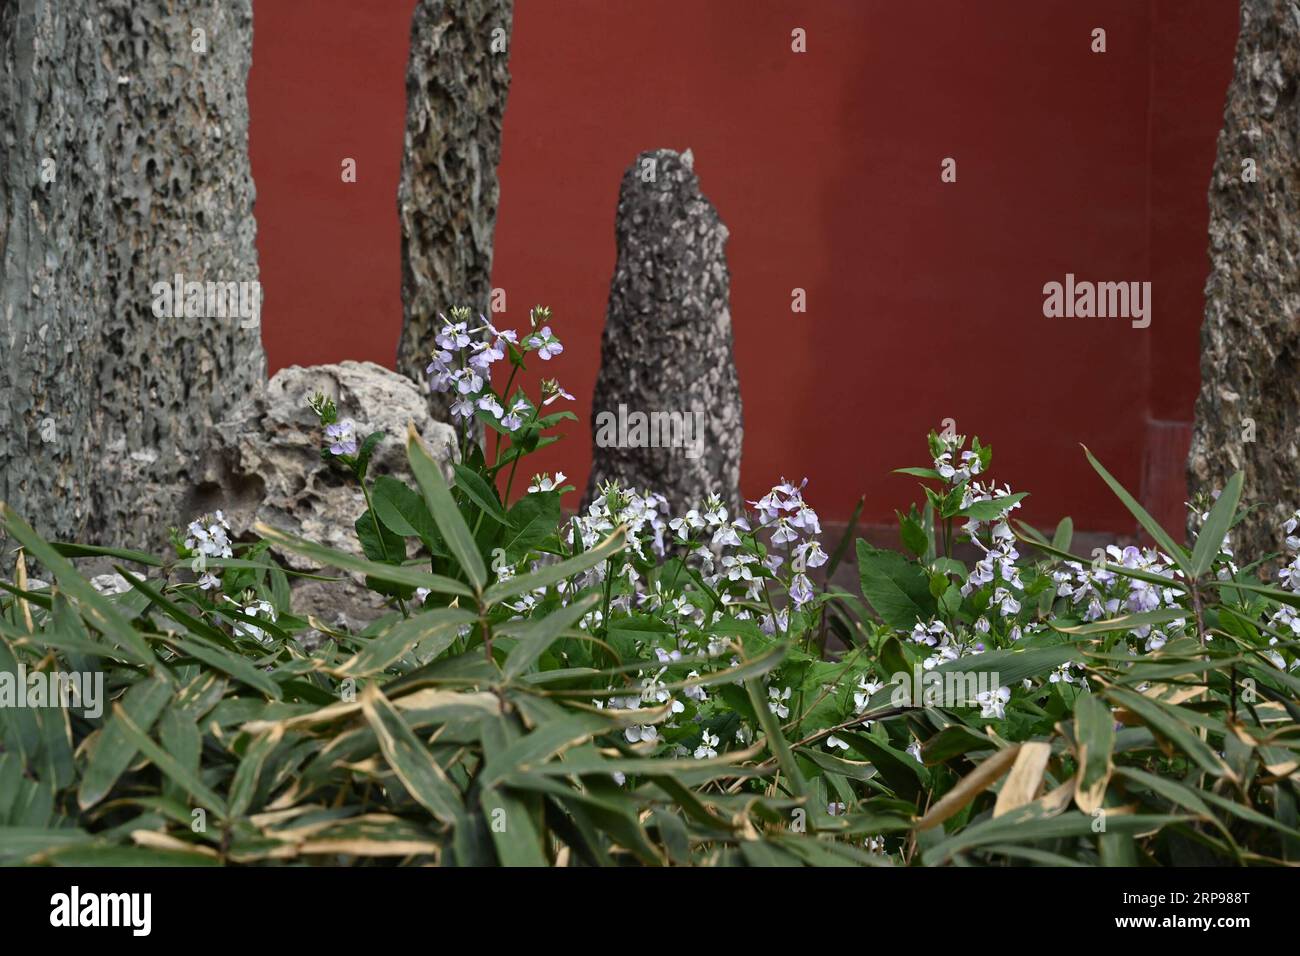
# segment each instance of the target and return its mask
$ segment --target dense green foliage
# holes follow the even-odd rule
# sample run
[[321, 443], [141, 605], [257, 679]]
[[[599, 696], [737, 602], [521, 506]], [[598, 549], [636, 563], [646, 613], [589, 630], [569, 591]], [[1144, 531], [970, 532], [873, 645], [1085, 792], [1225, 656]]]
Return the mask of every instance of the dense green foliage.
[[[362, 557], [259, 526], [257, 542], [229, 543], [219, 512], [176, 534], [177, 557], [44, 542], [19, 515], [0, 505], [4, 532], [24, 550], [19, 577], [0, 600], [0, 673], [102, 675], [109, 706], [0, 705], [0, 862], [69, 864], [372, 863], [476, 865], [773, 864], [1260, 864], [1299, 860], [1300, 681], [1295, 675], [1299, 572], [1284, 568], [1281, 588], [1261, 583], [1258, 564], [1239, 568], [1228, 544], [1241, 493], [1240, 475], [1197, 515], [1198, 533], [1182, 547], [1089, 455], [1088, 459], [1156, 544], [1073, 557], [1068, 518], [1049, 539], [1011, 516], [1023, 496], [984, 482], [992, 450], [949, 433], [928, 438], [934, 467], [903, 469], [925, 482], [925, 500], [899, 515], [904, 554], [856, 542], [860, 592], [825, 583], [849, 554], [850, 534], [827, 554], [803, 489], [782, 481], [746, 515], [728, 515], [716, 498], [675, 519], [658, 495], [610, 486], [578, 516], [562, 517], [563, 476], [538, 476], [513, 505], [497, 486], [571, 414], [541, 414], [559, 387], [548, 382], [539, 403], [480, 382], [482, 400], [465, 417], [460, 460], [445, 475], [412, 432], [406, 442], [414, 485], [366, 473], [375, 444], [397, 436], [354, 437], [326, 398], [317, 400], [326, 458], [362, 486], [368, 508], [354, 519]], [[390, 612], [357, 634], [293, 615], [287, 553], [363, 579], [389, 601]], [[112, 557], [130, 589], [107, 594], [79, 575], [74, 559]], [[553, 337], [497, 341], [515, 371]], [[26, 588], [28, 565], [54, 579], [49, 589]], [[1286, 547], [1300, 552], [1293, 521]]]

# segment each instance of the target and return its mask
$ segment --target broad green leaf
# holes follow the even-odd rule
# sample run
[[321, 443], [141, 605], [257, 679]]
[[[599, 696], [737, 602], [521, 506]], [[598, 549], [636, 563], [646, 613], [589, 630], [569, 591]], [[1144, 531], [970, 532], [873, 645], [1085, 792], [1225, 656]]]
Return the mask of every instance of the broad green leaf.
[[510, 562], [518, 561], [556, 532], [561, 516], [560, 495], [555, 492], [537, 492], [527, 494], [513, 505], [508, 514], [508, 526], [503, 534], [500, 544]]
[[478, 473], [458, 463], [453, 463], [453, 470], [455, 477], [455, 484], [481, 509], [484, 514], [503, 525], [509, 523], [506, 514], [492, 489]]
[[1072, 519], [1068, 516], [1061, 519], [1055, 531], [1051, 542], [1053, 547], [1060, 551], [1068, 551], [1072, 542], [1074, 529]]
[[956, 512], [956, 516], [969, 518], [980, 521], [990, 521], [1003, 517], [1014, 505], [1027, 496], [1027, 493], [1022, 492], [986, 500], [974, 502]]
[[439, 540], [436, 525], [421, 496], [397, 478], [385, 475], [376, 480], [371, 492], [372, 505], [381, 522], [393, 532], [402, 536], [418, 538], [433, 552]]
[[886, 624], [893, 628], [910, 629], [917, 621], [930, 621], [937, 613], [937, 604], [929, 589], [929, 580], [922, 569], [896, 552], [876, 549], [860, 538], [857, 544], [859, 572], [864, 596]]
[[405, 539], [384, 524], [372, 510], [366, 510], [354, 521], [354, 529], [363, 552], [368, 559], [383, 563], [400, 564], [407, 559]]

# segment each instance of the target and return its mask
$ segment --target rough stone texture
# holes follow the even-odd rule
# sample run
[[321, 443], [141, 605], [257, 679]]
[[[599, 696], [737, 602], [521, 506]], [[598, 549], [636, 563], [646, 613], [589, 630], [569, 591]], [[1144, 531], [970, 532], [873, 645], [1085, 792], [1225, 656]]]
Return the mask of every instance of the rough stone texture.
[[[403, 325], [397, 356], [397, 369], [422, 384], [441, 314], [455, 306], [467, 306], [475, 315], [488, 312], [491, 287], [492, 244], [499, 197], [497, 167], [500, 159], [502, 119], [509, 87], [508, 46], [515, 0], [419, 0], [413, 16], [407, 78], [407, 120], [397, 210], [401, 228]], [[448, 420], [450, 398], [432, 393], [426, 398], [441, 420]], [[497, 44], [507, 43], [506, 51], [493, 52], [494, 30]]]
[[[457, 451], [453, 427], [432, 419], [420, 389], [407, 378], [373, 363], [346, 361], [339, 364], [284, 368], [274, 375], [263, 392], [233, 411], [231, 420], [214, 429], [214, 444], [204, 460], [200, 481], [187, 505], [190, 516], [223, 509], [235, 538], [250, 538], [249, 529], [258, 521], [332, 547], [360, 554], [353, 524], [367, 507], [360, 489], [340, 469], [321, 460], [321, 427], [307, 400], [319, 391], [335, 400], [340, 417], [354, 420], [359, 438], [379, 429], [389, 436], [374, 453], [369, 470], [371, 480], [390, 473], [414, 485], [407, 463], [405, 443], [408, 422], [413, 422], [436, 460], [448, 464]], [[361, 588], [359, 577], [346, 587], [294, 578], [294, 608], [300, 613], [312, 613], [331, 625], [344, 613], [344, 622], [353, 627], [380, 614], [383, 602]], [[285, 564], [299, 570], [315, 570], [314, 562], [293, 554], [282, 554]]]
[[[235, 402], [263, 385], [266, 370], [258, 327], [241, 328], [239, 319], [155, 318], [152, 286], [181, 272], [188, 281], [257, 281], [253, 188], [247, 152], [246, 76], [250, 65], [252, 18], [249, 0], [213, 4], [194, 0], [13, 0], [0, 6], [0, 154], [0, 495], [49, 537], [155, 548], [164, 540], [209, 427]], [[193, 51], [194, 29], [203, 29], [206, 52]], [[53, 159], [54, 182], [42, 182], [44, 160]]]
[[[740, 501], [738, 484], [743, 432], [741, 399], [734, 359], [725, 245], [729, 233], [712, 205], [701, 193], [690, 151], [655, 150], [641, 153], [623, 177], [616, 218], [617, 255], [602, 343], [602, 359], [592, 406], [593, 462], [587, 496], [589, 500], [600, 483], [616, 477], [625, 485], [663, 493], [675, 508], [694, 507], [710, 492], [719, 493], [735, 513]], [[601, 412], [618, 413], [620, 403], [630, 412], [703, 412], [703, 453], [693, 461], [679, 449], [648, 447], [600, 447], [596, 442]]]
[[[1263, 504], [1233, 534], [1237, 552], [1250, 561], [1280, 547], [1279, 525], [1300, 505], [1300, 165], [1300, 10], [1295, 3], [1243, 0], [1234, 74], [1229, 89], [1209, 198], [1211, 272], [1206, 291], [1206, 313], [1202, 331], [1202, 388], [1197, 403], [1188, 472], [1192, 490], [1220, 489], [1232, 473], [1246, 469], [1246, 502]], [[1243, 163], [1247, 158], [1256, 161], [1258, 182], [1243, 182]], [[1254, 420], [1255, 441], [1247, 441], [1246, 418]]]

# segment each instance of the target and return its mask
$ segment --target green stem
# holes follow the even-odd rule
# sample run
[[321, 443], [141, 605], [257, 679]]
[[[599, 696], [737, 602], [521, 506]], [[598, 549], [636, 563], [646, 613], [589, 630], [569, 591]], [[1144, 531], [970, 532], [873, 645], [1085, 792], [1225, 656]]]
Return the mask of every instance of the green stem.
[[[503, 402], [508, 402], [511, 387], [519, 370], [519, 366], [512, 363], [512, 370], [504, 391], [502, 395]], [[501, 438], [501, 432], [497, 431], [495, 434], [495, 440], [493, 454], [493, 466], [499, 461]]]

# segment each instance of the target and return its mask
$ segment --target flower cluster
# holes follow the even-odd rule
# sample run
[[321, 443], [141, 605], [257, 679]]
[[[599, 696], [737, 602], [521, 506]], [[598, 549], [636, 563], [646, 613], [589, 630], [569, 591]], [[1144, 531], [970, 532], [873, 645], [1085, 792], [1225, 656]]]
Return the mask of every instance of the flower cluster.
[[[516, 369], [521, 365], [523, 353], [534, 352], [545, 362], [564, 351], [549, 325], [540, 324], [551, 315], [548, 308], [538, 307], [531, 312], [531, 332], [521, 339], [516, 331], [496, 328], [485, 316], [479, 315], [480, 325], [471, 327], [469, 309], [453, 308], [450, 319], [440, 315], [443, 324], [435, 337], [436, 348], [426, 369], [430, 391], [438, 393], [452, 393], [455, 397], [450, 411], [454, 417], [467, 421], [481, 414], [503, 431], [513, 433], [523, 428], [536, 414], [535, 406], [522, 394], [510, 399], [497, 394], [491, 386], [492, 365], [508, 358]], [[543, 406], [560, 398], [573, 399], [555, 380], [547, 380], [542, 387]]]
[[207, 567], [207, 558], [226, 559], [234, 557], [229, 536], [230, 527], [222, 511], [218, 510], [211, 514], [205, 514], [190, 522], [186, 530], [186, 536], [183, 542], [182, 557], [192, 558], [192, 568], [201, 574], [197, 585], [204, 590], [216, 589], [220, 584], [219, 576]]
[[[1300, 593], [1300, 510], [1297, 510], [1284, 524], [1282, 529], [1287, 563], [1277, 573], [1280, 587], [1294, 593]], [[1288, 605], [1281, 605], [1270, 617], [1270, 627], [1286, 635], [1290, 639], [1300, 639], [1300, 612]], [[1300, 657], [1293, 655], [1289, 666], [1281, 653], [1275, 649], [1265, 652], [1270, 660], [1280, 669], [1292, 669], [1300, 667]], [[1269, 639], [1270, 646], [1275, 648], [1279, 641], [1275, 635]]]
[[[1078, 609], [1084, 622], [1115, 617], [1122, 613], [1143, 613], [1162, 608], [1181, 608], [1178, 590], [1171, 586], [1166, 587], [1111, 571], [1106, 565], [1111, 564], [1172, 580], [1181, 576], [1170, 557], [1152, 548], [1109, 545], [1090, 566], [1076, 561], [1067, 561], [1053, 575], [1057, 596], [1066, 598]], [[1148, 625], [1135, 629], [1133, 634], [1143, 641], [1146, 651], [1156, 651], [1187, 624], [1185, 619], [1179, 618], [1158, 628]]]
[[[633, 650], [637, 658], [655, 666], [632, 673], [640, 693], [617, 692], [595, 706], [626, 710], [666, 706], [667, 713], [659, 723], [633, 723], [624, 733], [629, 742], [663, 748], [667, 756], [714, 758], [723, 744], [719, 716], [730, 712], [716, 709], [707, 688], [692, 684], [706, 673], [735, 666], [740, 661], [727, 652], [735, 638], [724, 632], [747, 621], [769, 634], [791, 627], [791, 613], [810, 608], [816, 596], [807, 572], [829, 560], [820, 543], [821, 521], [803, 497], [806, 481], [796, 486], [784, 480], [751, 505], [754, 513], [733, 516], [720, 495], [709, 494], [704, 501], [673, 518], [667, 498], [655, 492], [627, 490], [614, 480], [602, 485], [584, 512], [568, 520], [560, 537], [573, 550], [589, 550], [621, 526], [626, 532], [626, 546], [620, 554], [556, 588], [563, 599], [592, 587], [608, 589], [608, 601], [585, 617], [581, 626], [593, 634], [603, 633], [614, 615], [662, 621], [669, 629], [646, 629]], [[768, 689], [771, 710], [783, 721], [792, 714], [792, 687], [775, 684]], [[529, 493], [556, 491], [564, 479], [563, 474], [534, 476]], [[546, 588], [511, 605], [516, 614], [528, 615], [546, 599]], [[726, 731], [740, 743], [753, 738], [753, 730], [742, 723]], [[688, 685], [670, 693], [666, 686], [668, 671]], [[788, 596], [788, 604], [779, 607], [781, 590]], [[676, 561], [671, 575], [662, 571]]]

